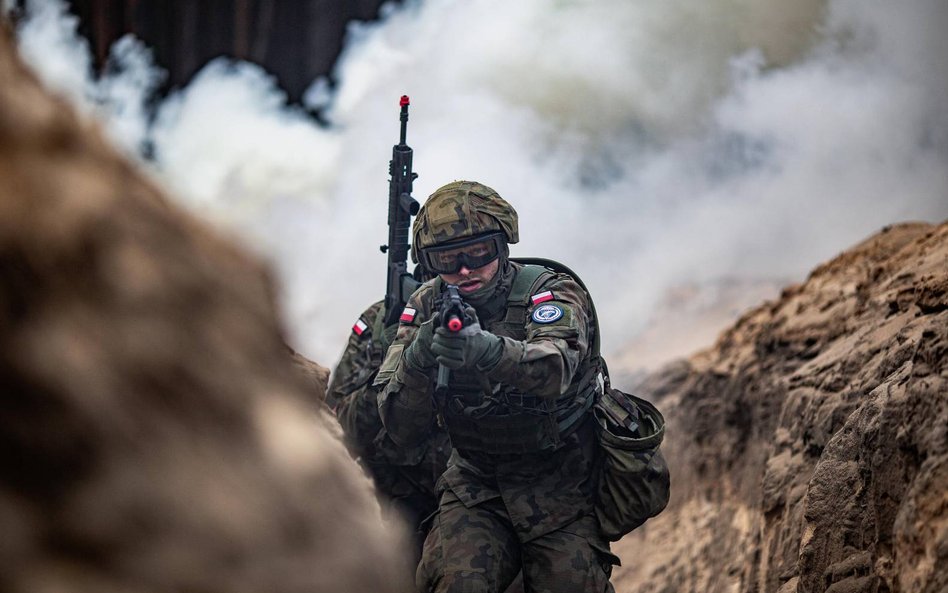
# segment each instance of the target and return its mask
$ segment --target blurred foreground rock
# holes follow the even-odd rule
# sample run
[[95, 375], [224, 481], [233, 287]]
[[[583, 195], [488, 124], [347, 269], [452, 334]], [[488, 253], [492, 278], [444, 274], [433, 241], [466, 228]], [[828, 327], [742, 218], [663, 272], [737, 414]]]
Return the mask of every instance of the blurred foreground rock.
[[89, 122], [80, 121], [64, 103], [50, 98], [17, 60], [8, 33], [0, 30], [0, 527], [0, 590], [11, 593], [200, 591], [205, 592], [374, 592], [406, 590], [398, 580], [400, 537], [383, 529], [371, 488], [314, 402], [322, 397], [327, 372], [310, 362], [293, 361], [282, 340], [270, 279], [262, 265], [171, 205], [133, 166], [115, 154]]
[[672, 473], [672, 500], [667, 510], [616, 545], [624, 564], [615, 578], [618, 592], [946, 593], [948, 583], [948, 223], [939, 225], [905, 224], [888, 228], [815, 270], [803, 285], [786, 288], [779, 299], [748, 312], [708, 350], [667, 367], [633, 389], [661, 405], [669, 425], [665, 447]]

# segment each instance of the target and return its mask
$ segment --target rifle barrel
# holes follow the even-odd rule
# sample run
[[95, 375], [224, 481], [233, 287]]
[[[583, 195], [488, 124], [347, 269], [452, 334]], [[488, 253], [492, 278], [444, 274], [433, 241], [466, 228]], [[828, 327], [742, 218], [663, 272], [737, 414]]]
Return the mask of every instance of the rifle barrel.
[[400, 116], [401, 127], [400, 128], [400, 145], [405, 145], [406, 143], [407, 126], [408, 116], [408, 109], [410, 102], [408, 95], [403, 95], [400, 100], [401, 111]]

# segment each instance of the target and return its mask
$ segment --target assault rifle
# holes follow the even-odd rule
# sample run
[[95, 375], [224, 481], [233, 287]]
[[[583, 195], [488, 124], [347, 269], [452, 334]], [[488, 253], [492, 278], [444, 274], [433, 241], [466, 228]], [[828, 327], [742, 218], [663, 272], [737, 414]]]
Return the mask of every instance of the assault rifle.
[[[459, 290], [456, 285], [446, 284], [444, 292], [441, 297], [440, 320], [441, 326], [452, 332], [459, 332], [464, 326], [464, 304], [460, 296]], [[450, 377], [450, 369], [439, 363], [436, 391], [441, 392], [447, 388]]]
[[380, 250], [388, 255], [385, 303], [385, 325], [389, 326], [397, 323], [408, 298], [420, 285], [407, 270], [408, 239], [411, 219], [419, 210], [419, 203], [411, 197], [413, 181], [418, 177], [412, 170], [412, 162], [413, 150], [406, 144], [409, 98], [406, 94], [400, 98], [400, 141], [393, 148], [392, 158], [389, 164], [389, 197], [388, 220], [389, 231], [388, 244], [380, 246]]

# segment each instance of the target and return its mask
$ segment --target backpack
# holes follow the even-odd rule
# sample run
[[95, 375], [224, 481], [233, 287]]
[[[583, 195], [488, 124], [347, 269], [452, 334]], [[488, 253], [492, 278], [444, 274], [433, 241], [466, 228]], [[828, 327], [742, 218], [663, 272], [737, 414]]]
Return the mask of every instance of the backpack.
[[663, 416], [653, 404], [641, 398], [614, 388], [611, 384], [607, 365], [600, 352], [600, 327], [594, 304], [587, 288], [579, 276], [566, 266], [556, 261], [542, 258], [511, 258], [512, 261], [525, 265], [515, 282], [510, 300], [522, 299], [524, 308], [529, 307], [531, 292], [550, 271], [568, 274], [583, 288], [589, 301], [595, 325], [595, 332], [592, 348], [592, 359], [598, 367], [602, 389], [598, 390], [593, 405], [598, 444], [597, 479], [595, 510], [602, 535], [611, 540], [616, 541], [662, 511], [668, 502], [670, 486], [669, 470], [659, 448], [664, 437], [665, 425]]

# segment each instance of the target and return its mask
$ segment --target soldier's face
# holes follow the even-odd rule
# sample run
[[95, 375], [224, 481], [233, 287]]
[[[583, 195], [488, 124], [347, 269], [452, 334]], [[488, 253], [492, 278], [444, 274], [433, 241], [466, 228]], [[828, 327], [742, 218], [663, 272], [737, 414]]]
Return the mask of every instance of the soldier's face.
[[454, 274], [440, 274], [442, 281], [449, 284], [457, 285], [459, 290], [463, 294], [469, 294], [474, 292], [481, 288], [491, 281], [497, 273], [499, 268], [499, 259], [495, 259], [484, 266], [472, 270], [462, 266], [458, 272]]

